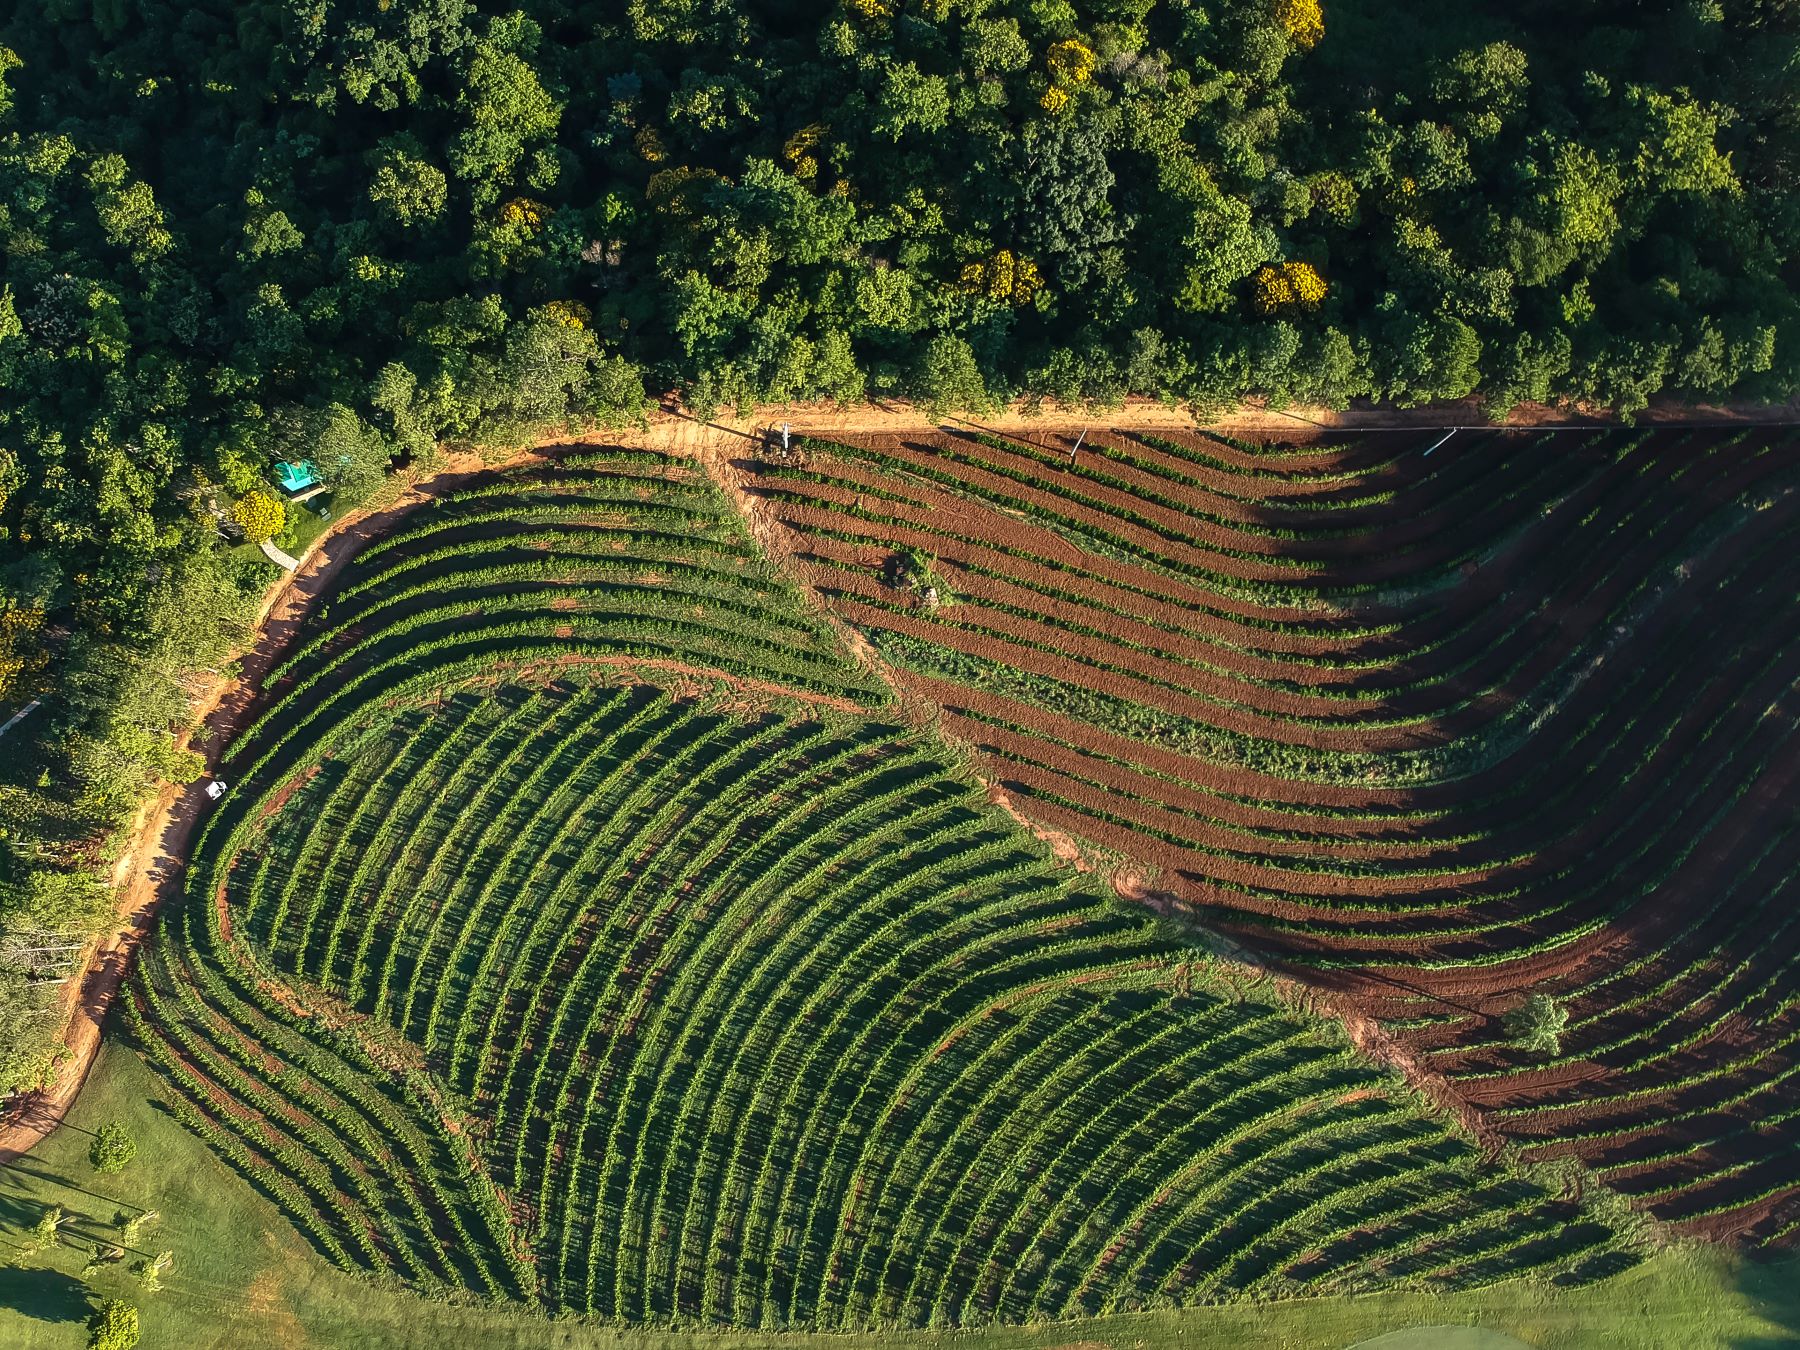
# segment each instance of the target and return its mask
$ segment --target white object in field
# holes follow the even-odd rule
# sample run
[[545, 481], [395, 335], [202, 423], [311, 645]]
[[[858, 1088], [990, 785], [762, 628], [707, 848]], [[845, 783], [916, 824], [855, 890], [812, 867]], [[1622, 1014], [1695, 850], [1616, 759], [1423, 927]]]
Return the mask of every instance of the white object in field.
[[784, 453], [789, 452], [789, 433], [790, 423], [784, 422], [781, 427], [782, 445]]
[[6, 721], [5, 726], [0, 726], [0, 736], [4, 736], [13, 726], [22, 721], [42, 705], [40, 700], [33, 699]]
[[206, 786], [206, 794], [211, 800], [216, 800], [223, 796], [228, 788], [228, 784], [221, 780], [214, 780]]
[[1453, 427], [1437, 442], [1431, 447], [1424, 451], [1421, 457], [1427, 457], [1437, 449], [1447, 442], [1460, 428]]

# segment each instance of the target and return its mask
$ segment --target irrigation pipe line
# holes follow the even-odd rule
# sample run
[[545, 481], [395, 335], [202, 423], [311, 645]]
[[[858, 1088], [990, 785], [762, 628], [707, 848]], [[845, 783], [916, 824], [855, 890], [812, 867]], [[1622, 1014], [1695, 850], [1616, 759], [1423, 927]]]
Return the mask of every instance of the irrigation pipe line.
[[41, 706], [41, 700], [33, 699], [10, 718], [0, 729], [0, 736], [4, 736], [8, 732], [18, 723], [22, 721]]

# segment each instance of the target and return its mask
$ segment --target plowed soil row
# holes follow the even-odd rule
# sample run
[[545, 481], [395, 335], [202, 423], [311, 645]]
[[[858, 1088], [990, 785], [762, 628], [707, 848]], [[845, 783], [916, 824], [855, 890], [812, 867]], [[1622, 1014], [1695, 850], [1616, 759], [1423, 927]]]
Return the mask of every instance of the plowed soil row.
[[[1496, 465], [1475, 434], [1445, 446], [1456, 458], [1421, 465], [1417, 435], [1270, 456], [1192, 436], [1193, 461], [1122, 433], [1089, 436], [1090, 477], [1054, 462], [1065, 435], [1010, 452], [974, 438], [863, 437], [844, 460], [814, 452], [797, 475], [738, 461], [744, 487], [807, 582], [840, 617], [1251, 738], [1331, 751], [1379, 753], [1494, 735], [1506, 717], [1531, 724], [1466, 774], [1431, 787], [1316, 785], [1194, 758], [1010, 696], [912, 670], [894, 672], [907, 693], [944, 708], [946, 729], [976, 747], [994, 781], [1034, 820], [1157, 868], [1164, 884], [1222, 928], [1380, 1016], [1496, 1126], [1547, 1158], [1570, 1156], [1619, 1169], [1622, 1187], [1664, 1216], [1711, 1235], [1771, 1233], [1800, 1212], [1790, 1134], [1754, 1123], [1800, 1107], [1788, 1052], [1800, 924], [1752, 925], [1713, 897], [1736, 873], [1754, 868], [1770, 892], [1741, 898], [1774, 917], [1795, 907], [1793, 852], [1769, 844], [1793, 824], [1800, 760], [1800, 708], [1785, 700], [1800, 672], [1795, 614], [1795, 461], [1779, 432], [1734, 443], [1665, 430], [1623, 458], [1587, 437], [1544, 447], [1558, 462]], [[1565, 994], [1573, 1022], [1565, 1054], [1544, 1065], [1509, 1045], [1500, 1019], [1532, 988]], [[926, 550], [955, 603], [928, 612], [887, 580], [898, 547]], [[935, 483], [861, 457], [860, 449], [936, 476]], [[1114, 537], [1104, 556], [1080, 545], [1085, 529]], [[1307, 572], [1234, 554], [1309, 560]], [[1642, 979], [1596, 983], [1620, 968], [1644, 968]], [[1357, 727], [1407, 717], [1416, 727]], [[1247, 599], [1266, 583], [1283, 598]]]
[[[1498, 564], [1482, 571], [1456, 593], [1460, 604], [1435, 616], [1451, 622], [1408, 622], [1397, 644], [1419, 654], [1389, 666], [1359, 645], [1346, 655], [1368, 670], [1284, 670], [1276, 659], [1245, 658], [1225, 646], [1207, 647], [1190, 639], [1163, 636], [1160, 644], [1169, 655], [1240, 669], [1256, 678], [1346, 692], [1380, 681], [1391, 692], [1353, 701], [1251, 686], [1205, 671], [1191, 671], [1142, 649], [1158, 642], [1151, 629], [1132, 636], [1130, 618], [1114, 618], [1118, 610], [1081, 615], [1075, 606], [1048, 596], [1037, 607], [1046, 617], [1095, 629], [1107, 624], [1121, 629], [1110, 655], [1101, 655], [1108, 640], [1005, 613], [988, 609], [980, 600], [1005, 597], [1014, 611], [1033, 608], [1029, 586], [1007, 587], [984, 573], [959, 567], [964, 558], [943, 559], [956, 596], [969, 601], [943, 617], [965, 627], [989, 627], [1029, 648], [1069, 651], [1150, 679], [1288, 717], [1309, 717], [1341, 722], [1410, 719], [1422, 725], [1376, 734], [1370, 747], [1447, 740], [1481, 725], [1536, 685], [1561, 657], [1569, 636], [1587, 633], [1626, 589], [1640, 581], [1671, 518], [1727, 499], [1769, 466], [1745, 463], [1733, 474], [1715, 476], [1696, 500], [1664, 498], [1648, 522], [1633, 517], [1634, 537], [1582, 543], [1590, 551], [1605, 549], [1605, 567], [1598, 576], [1530, 539], [1520, 541]], [[807, 579], [823, 589], [848, 591], [868, 602], [900, 603], [870, 567], [859, 573], [814, 574]], [[1309, 745], [1332, 744], [1278, 724], [1252, 733]], [[1144, 699], [1194, 717], [1195, 712], [1145, 693]], [[818, 536], [812, 547], [823, 556], [834, 542]], [[1577, 502], [1567, 521], [1577, 520], [1590, 505]], [[1647, 481], [1633, 495], [1648, 496], [1655, 486]], [[1583, 542], [1583, 532], [1570, 529], [1567, 537]], [[881, 526], [864, 525], [871, 539]]]

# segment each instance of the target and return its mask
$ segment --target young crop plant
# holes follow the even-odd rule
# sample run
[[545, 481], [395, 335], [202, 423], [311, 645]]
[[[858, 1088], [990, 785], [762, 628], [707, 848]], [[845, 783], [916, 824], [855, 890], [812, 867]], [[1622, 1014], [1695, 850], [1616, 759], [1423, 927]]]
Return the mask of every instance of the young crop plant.
[[1561, 1054], [1562, 1037], [1569, 1020], [1569, 1011], [1548, 994], [1534, 993], [1504, 1018], [1506, 1033], [1519, 1048], [1534, 1055], [1552, 1057]]
[[[496, 477], [367, 546], [263, 689], [263, 707], [224, 765], [234, 789], [204, 821], [181, 902], [130, 986], [125, 1019], [184, 1122], [264, 1190], [329, 1260], [441, 1293], [461, 1290], [619, 1321], [823, 1329], [1020, 1322], [1248, 1294], [1322, 1292], [1384, 1284], [1386, 1270], [1363, 1255], [1453, 1213], [1464, 1234], [1428, 1274], [1435, 1287], [1514, 1274], [1580, 1279], [1632, 1254], [1583, 1205], [1504, 1165], [1506, 1188], [1479, 1185], [1477, 1146], [1401, 1092], [1330, 1024], [1261, 992], [1230, 987], [1179, 933], [1070, 869], [1002, 812], [933, 731], [889, 721], [881, 689], [786, 579], [768, 568], [705, 481], [603, 456]], [[942, 564], [920, 543], [898, 555], [906, 574], [927, 585]]]
[[[927, 705], [1030, 821], [1140, 866], [1211, 928], [1301, 974], [1325, 980], [1439, 1073], [1528, 1157], [1593, 1162], [1652, 1213], [1698, 1235], [1772, 1243], [1792, 1234], [1800, 1188], [1785, 1130], [1800, 1114], [1800, 1082], [1785, 1057], [1800, 1028], [1800, 925], [1786, 919], [1800, 890], [1783, 811], [1800, 721], [1790, 693], [1797, 638], [1788, 615], [1800, 539], [1800, 460], [1780, 427], [1304, 433], [1294, 442], [1086, 427], [1075, 463], [1053, 430], [809, 439], [804, 463], [753, 463], [754, 501], [823, 605], [860, 632], [903, 692]], [[1248, 279], [1252, 306], [1291, 326], [1328, 299], [1323, 277], [1297, 263], [1272, 263]], [[883, 560], [914, 556], [955, 581], [955, 606], [925, 608], [894, 587]]]

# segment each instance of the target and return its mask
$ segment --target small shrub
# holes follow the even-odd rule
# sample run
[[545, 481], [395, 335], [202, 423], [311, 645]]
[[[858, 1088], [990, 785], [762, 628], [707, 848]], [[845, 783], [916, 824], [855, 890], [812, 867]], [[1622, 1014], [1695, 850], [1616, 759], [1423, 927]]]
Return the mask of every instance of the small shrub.
[[137, 1150], [136, 1143], [122, 1125], [116, 1122], [107, 1122], [100, 1127], [90, 1147], [90, 1161], [97, 1171], [107, 1174], [115, 1174], [122, 1171], [135, 1157]]
[[162, 1291], [161, 1275], [172, 1266], [173, 1256], [172, 1250], [164, 1250], [153, 1259], [149, 1258], [141, 1259], [133, 1265], [132, 1272], [137, 1278], [145, 1291], [152, 1294]]
[[59, 1206], [51, 1206], [44, 1210], [38, 1222], [27, 1234], [19, 1250], [21, 1255], [33, 1255], [41, 1251], [55, 1248], [61, 1242], [60, 1229], [65, 1219], [64, 1210]]
[[1560, 1038], [1569, 1018], [1568, 1011], [1548, 995], [1540, 993], [1529, 997], [1524, 1004], [1505, 1015], [1503, 1024], [1508, 1035], [1517, 1047], [1531, 1052], [1552, 1055], [1560, 1054]]
[[140, 1318], [137, 1308], [120, 1300], [106, 1300], [89, 1321], [89, 1350], [132, 1350], [140, 1338]]

